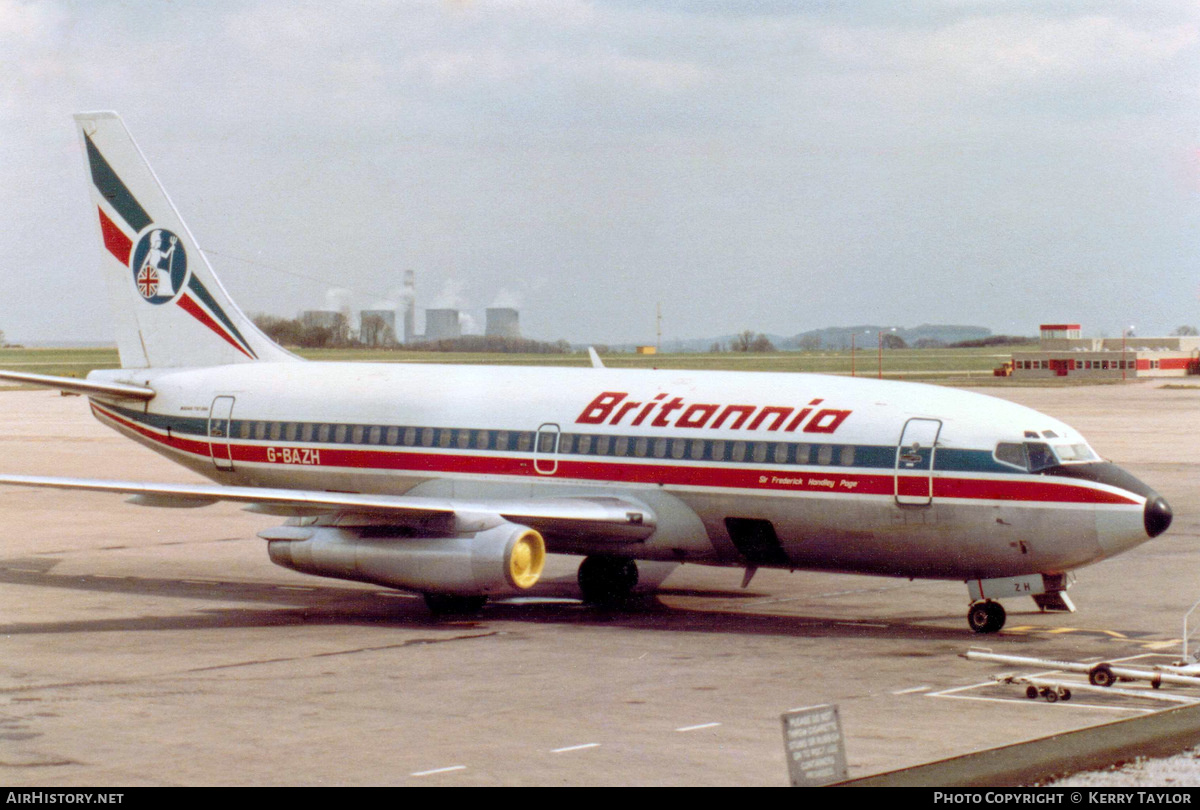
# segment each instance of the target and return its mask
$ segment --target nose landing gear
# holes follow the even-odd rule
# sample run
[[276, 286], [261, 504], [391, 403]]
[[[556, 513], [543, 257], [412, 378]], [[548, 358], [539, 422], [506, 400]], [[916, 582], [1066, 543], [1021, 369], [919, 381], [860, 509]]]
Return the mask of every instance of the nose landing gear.
[[996, 633], [1002, 629], [1006, 620], [1006, 611], [1000, 603], [990, 600], [974, 602], [968, 609], [967, 620], [970, 627], [975, 633]]

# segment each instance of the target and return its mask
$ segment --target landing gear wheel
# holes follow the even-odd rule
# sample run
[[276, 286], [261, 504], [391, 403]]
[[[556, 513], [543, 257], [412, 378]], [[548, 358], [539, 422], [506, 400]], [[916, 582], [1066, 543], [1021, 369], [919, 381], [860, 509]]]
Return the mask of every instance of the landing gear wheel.
[[1090, 669], [1088, 675], [1089, 681], [1092, 685], [1104, 687], [1111, 687], [1116, 681], [1116, 677], [1108, 663], [1100, 663]]
[[428, 609], [435, 615], [467, 615], [479, 612], [487, 602], [487, 596], [464, 596], [451, 594], [431, 593], [423, 594]]
[[578, 581], [584, 600], [589, 603], [605, 606], [618, 606], [629, 599], [638, 581], [638, 570], [634, 560], [622, 557], [590, 556], [583, 561], [578, 570]]
[[1000, 603], [988, 600], [972, 604], [967, 615], [967, 621], [972, 630], [977, 633], [995, 633], [1002, 629], [1006, 620], [1006, 612]]

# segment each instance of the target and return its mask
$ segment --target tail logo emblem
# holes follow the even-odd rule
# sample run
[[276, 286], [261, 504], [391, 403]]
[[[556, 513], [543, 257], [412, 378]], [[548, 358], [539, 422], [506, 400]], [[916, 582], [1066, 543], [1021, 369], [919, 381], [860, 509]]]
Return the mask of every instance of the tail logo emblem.
[[148, 302], [156, 305], [172, 301], [183, 288], [187, 273], [187, 257], [181, 240], [171, 231], [159, 228], [151, 228], [140, 237], [132, 253], [130, 264], [138, 293]]

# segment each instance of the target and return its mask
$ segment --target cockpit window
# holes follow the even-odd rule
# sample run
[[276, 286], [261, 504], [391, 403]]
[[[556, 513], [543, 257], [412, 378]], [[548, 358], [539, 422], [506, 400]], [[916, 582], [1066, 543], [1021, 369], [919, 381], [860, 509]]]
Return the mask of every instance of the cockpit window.
[[1032, 472], [1036, 472], [1042, 469], [1057, 465], [1058, 461], [1049, 445], [1041, 442], [1026, 442], [1026, 448], [1028, 459], [1028, 469]]
[[1052, 447], [1062, 463], [1099, 461], [1099, 457], [1091, 449], [1088, 445], [1081, 443], [1075, 444], [1057, 444]]
[[1027, 441], [1023, 443], [1011, 442], [999, 442], [995, 448], [994, 456], [997, 461], [1031, 472], [1038, 472], [1044, 469], [1065, 464], [1095, 462], [1101, 460], [1086, 443], [1065, 443], [1052, 445], [1044, 442]]
[[1002, 442], [997, 445], [994, 455], [998, 461], [1024, 469], [1028, 469], [1025, 453], [1024, 445], [1020, 443], [1010, 442]]

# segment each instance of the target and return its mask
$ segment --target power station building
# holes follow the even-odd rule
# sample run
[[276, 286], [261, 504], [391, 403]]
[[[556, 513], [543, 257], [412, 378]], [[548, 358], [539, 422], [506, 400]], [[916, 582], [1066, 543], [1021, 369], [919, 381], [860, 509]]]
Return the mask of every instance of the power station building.
[[426, 309], [425, 328], [424, 340], [429, 341], [434, 341], [450, 339], [456, 339], [461, 337], [461, 326], [459, 310], [455, 309]]
[[396, 310], [363, 310], [360, 314], [360, 322], [359, 339], [361, 343], [370, 346], [394, 346], [397, 342], [395, 326], [396, 320]]
[[1073, 377], [1091, 379], [1127, 379], [1141, 377], [1169, 377], [1200, 373], [1200, 336], [1143, 337], [1130, 335], [1116, 338], [1082, 338], [1080, 324], [1042, 324], [1040, 346], [1037, 351], [1014, 352], [1012, 356], [1012, 377], [1028, 379], [1062, 377]]
[[519, 338], [520, 334], [518, 309], [494, 307], [486, 309], [486, 314], [485, 336], [490, 336], [506, 338]]

